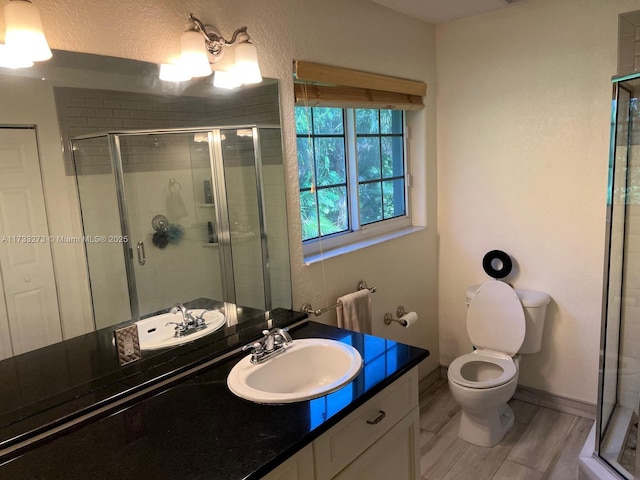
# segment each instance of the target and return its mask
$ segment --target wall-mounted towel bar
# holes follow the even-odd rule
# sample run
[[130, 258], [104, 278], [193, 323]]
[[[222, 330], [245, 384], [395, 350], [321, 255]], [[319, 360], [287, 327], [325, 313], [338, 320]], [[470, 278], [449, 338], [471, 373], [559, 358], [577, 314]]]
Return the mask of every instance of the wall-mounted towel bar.
[[[335, 303], [320, 309], [313, 309], [310, 303], [306, 303], [301, 307], [300, 311], [308, 314], [312, 314], [316, 316], [319, 316], [326, 312], [339, 306], [340, 302]], [[375, 287], [369, 287], [365, 281], [360, 281], [358, 284], [357, 289], [360, 290], [368, 289], [371, 293], [375, 293], [378, 289]]]

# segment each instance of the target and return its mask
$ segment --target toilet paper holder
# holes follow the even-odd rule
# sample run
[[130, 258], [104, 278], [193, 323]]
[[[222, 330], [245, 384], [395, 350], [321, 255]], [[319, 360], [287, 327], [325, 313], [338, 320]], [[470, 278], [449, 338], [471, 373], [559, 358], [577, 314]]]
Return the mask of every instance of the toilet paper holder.
[[396, 314], [398, 318], [393, 318], [392, 314], [387, 312], [384, 316], [384, 321], [385, 325], [389, 325], [393, 322], [396, 322], [403, 326], [407, 326], [406, 320], [403, 320], [402, 317], [409, 313], [403, 306], [398, 306], [397, 311], [396, 309]]

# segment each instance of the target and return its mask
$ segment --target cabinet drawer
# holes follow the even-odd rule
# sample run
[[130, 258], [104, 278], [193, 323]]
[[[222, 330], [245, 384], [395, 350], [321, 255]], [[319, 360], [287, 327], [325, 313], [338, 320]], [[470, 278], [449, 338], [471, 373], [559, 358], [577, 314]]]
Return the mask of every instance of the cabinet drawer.
[[417, 368], [415, 368], [382, 391], [316, 440], [313, 444], [316, 469], [316, 480], [323, 480], [332, 478], [366, 449], [383, 435], [418, 404], [418, 375]]

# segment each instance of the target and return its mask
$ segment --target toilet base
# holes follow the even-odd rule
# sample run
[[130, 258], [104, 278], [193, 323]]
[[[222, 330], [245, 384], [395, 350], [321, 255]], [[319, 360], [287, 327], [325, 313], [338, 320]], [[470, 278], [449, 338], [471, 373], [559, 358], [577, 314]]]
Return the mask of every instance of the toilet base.
[[479, 446], [490, 447], [499, 443], [514, 424], [514, 413], [506, 403], [498, 407], [482, 412], [482, 415], [478, 415], [473, 412], [462, 410], [459, 429], [459, 437], [468, 442]]

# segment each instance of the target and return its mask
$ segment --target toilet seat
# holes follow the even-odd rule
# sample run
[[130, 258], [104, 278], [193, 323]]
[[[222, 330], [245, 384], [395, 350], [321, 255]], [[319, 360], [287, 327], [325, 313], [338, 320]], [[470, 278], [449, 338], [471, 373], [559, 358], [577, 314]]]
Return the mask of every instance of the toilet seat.
[[[456, 358], [450, 365], [448, 369], [448, 378], [455, 383], [462, 386], [475, 389], [485, 389], [499, 386], [507, 383], [516, 377], [518, 369], [514, 361], [510, 356], [484, 352], [479, 349], [473, 352]], [[478, 372], [477, 369], [471, 367], [478, 367], [484, 371], [484, 375], [479, 375], [483, 378], [474, 379], [469, 377]], [[467, 376], [463, 375], [463, 370], [468, 370]], [[476, 363], [482, 365], [470, 365]]]

